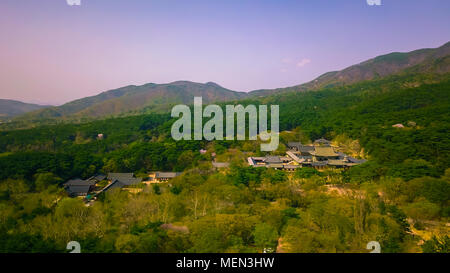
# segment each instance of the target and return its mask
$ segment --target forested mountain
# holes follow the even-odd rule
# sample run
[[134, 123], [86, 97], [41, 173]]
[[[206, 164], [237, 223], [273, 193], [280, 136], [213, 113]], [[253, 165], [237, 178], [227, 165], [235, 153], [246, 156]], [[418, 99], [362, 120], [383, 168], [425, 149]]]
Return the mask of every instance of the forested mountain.
[[250, 95], [257, 96], [262, 96], [280, 92], [316, 90], [327, 87], [339, 86], [369, 80], [379, 79], [396, 74], [406, 74], [423, 73], [444, 74], [450, 72], [450, 41], [444, 45], [438, 48], [432, 49], [421, 49], [405, 53], [396, 52], [376, 57], [356, 65], [351, 66], [343, 70], [330, 72], [326, 73], [307, 83], [291, 87], [269, 90], [259, 90], [250, 92]]
[[[443, 173], [450, 161], [450, 142], [448, 132], [450, 128], [450, 75], [418, 75], [394, 76], [383, 79], [363, 82], [340, 87], [326, 88], [313, 92], [296, 92], [276, 94], [262, 98], [239, 100], [243, 104], [276, 104], [280, 106], [280, 130], [292, 130], [298, 128], [310, 139], [316, 139], [322, 137], [333, 139], [342, 135], [359, 140], [367, 156], [382, 166], [383, 173], [409, 159], [425, 160], [434, 173]], [[4, 131], [0, 133], [0, 152], [5, 154], [28, 151], [36, 152], [81, 153], [85, 150], [90, 156], [105, 153], [102, 157], [115, 150], [122, 150], [132, 143], [145, 146], [147, 141], [157, 142], [170, 139], [170, 126], [173, 121], [168, 114], [153, 114], [130, 117], [113, 118], [80, 124], [68, 124], [41, 126], [33, 129]], [[152, 165], [157, 163], [153, 160], [131, 158], [115, 163], [117, 170], [128, 171], [139, 169], [153, 169]], [[0, 179], [8, 176], [1, 172], [15, 172], [13, 168], [5, 167], [0, 170]], [[3, 161], [13, 164], [13, 156], [0, 157], [0, 166]], [[106, 139], [100, 142], [96, 139], [99, 133], [106, 134]], [[160, 165], [170, 170], [177, 161]], [[241, 145], [234, 142], [220, 141], [226, 146]], [[393, 128], [393, 124], [403, 124], [405, 129]], [[126, 158], [134, 156], [130, 151], [123, 154]], [[137, 165], [121, 165], [126, 161]], [[26, 171], [33, 173], [37, 168]], [[21, 169], [26, 165], [18, 164]], [[102, 168], [101, 163], [96, 169]]]
[[98, 95], [77, 100], [67, 103], [61, 106], [40, 110], [20, 117], [20, 120], [35, 120], [53, 118], [68, 118], [76, 119], [85, 117], [92, 118], [104, 117], [135, 112], [168, 112], [173, 105], [180, 104], [192, 104], [194, 95], [203, 97], [204, 103], [218, 102], [222, 101], [235, 100], [245, 97], [246, 93], [232, 91], [211, 82], [204, 84], [186, 81], [178, 81], [167, 84], [157, 84], [151, 83], [140, 86], [128, 86], [117, 89], [104, 92]]
[[41, 105], [25, 103], [18, 101], [14, 100], [0, 99], [0, 120], [4, 119], [8, 119], [12, 117], [16, 116], [42, 108], [48, 107], [50, 106], [45, 106]]
[[25, 122], [42, 121], [55, 119], [77, 120], [103, 118], [121, 115], [138, 114], [153, 112], [158, 113], [169, 112], [172, 106], [176, 104], [192, 104], [194, 96], [202, 96], [204, 103], [220, 102], [267, 96], [273, 94], [287, 92], [319, 90], [325, 88], [342, 86], [365, 81], [381, 79], [394, 75], [432, 75], [436, 77], [450, 72], [450, 42], [436, 49], [422, 49], [406, 53], [392, 53], [380, 56], [340, 71], [329, 72], [308, 83], [292, 87], [266, 90], [258, 90], [247, 93], [229, 90], [211, 82], [204, 84], [185, 81], [180, 81], [167, 84], [157, 84], [151, 83], [140, 86], [129, 86], [107, 91], [95, 96], [84, 98], [70, 102], [58, 107], [53, 107], [31, 112], [17, 118], [16, 121]]

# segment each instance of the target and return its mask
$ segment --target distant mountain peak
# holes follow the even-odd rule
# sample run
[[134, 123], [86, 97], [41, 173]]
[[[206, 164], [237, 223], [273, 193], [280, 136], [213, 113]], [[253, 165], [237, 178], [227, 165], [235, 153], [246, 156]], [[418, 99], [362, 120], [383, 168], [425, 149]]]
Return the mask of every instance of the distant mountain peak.
[[441, 74], [450, 73], [450, 41], [439, 48], [429, 49], [421, 49], [409, 52], [395, 52], [379, 56], [349, 67], [339, 71], [328, 72], [307, 83], [291, 87], [274, 89], [258, 90], [247, 93], [229, 90], [213, 82], [200, 83], [184, 80], [162, 84], [148, 83], [140, 86], [131, 85], [103, 92], [97, 95], [76, 100], [57, 107], [42, 109], [26, 114], [20, 118], [28, 119], [51, 118], [73, 118], [88, 117], [95, 118], [128, 113], [153, 112], [168, 112], [173, 104], [192, 104], [194, 96], [201, 96], [206, 103], [236, 100], [253, 96], [263, 96], [281, 92], [296, 91], [310, 91], [328, 87], [351, 84], [358, 82], [377, 79], [401, 73], [422, 73]]
[[164, 84], [158, 84], [150, 83], [138, 86], [131, 85], [103, 92], [97, 95], [76, 100], [57, 107], [39, 110], [35, 112], [29, 113], [20, 118], [26, 119], [57, 118], [61, 117], [66, 118], [88, 117], [97, 118], [107, 116], [122, 114], [129, 112], [141, 112], [150, 111], [155, 112], [170, 111], [171, 106], [177, 104], [192, 104], [195, 96], [199, 96], [203, 98], [204, 103], [208, 103], [240, 99], [246, 96], [246, 93], [229, 90], [211, 82], [205, 84], [182, 80]]
[[207, 82], [206, 85], [214, 86], [218, 87], [222, 87], [221, 88], [223, 87], [218, 84], [214, 82]]
[[7, 119], [33, 111], [40, 109], [45, 108], [50, 106], [35, 104], [21, 102], [21, 101], [5, 99], [0, 99], [0, 120], [4, 120]]
[[420, 49], [409, 52], [394, 52], [378, 56], [363, 62], [351, 66], [339, 71], [334, 71], [325, 73], [313, 80], [304, 84], [286, 88], [282, 88], [271, 90], [260, 90], [251, 92], [252, 95], [259, 96], [288, 91], [300, 91], [317, 90], [326, 87], [330, 87], [340, 85], [352, 84], [358, 82], [383, 78], [389, 76], [401, 73], [428, 73], [441, 74], [450, 73], [450, 42], [449, 42], [437, 48], [430, 48]]

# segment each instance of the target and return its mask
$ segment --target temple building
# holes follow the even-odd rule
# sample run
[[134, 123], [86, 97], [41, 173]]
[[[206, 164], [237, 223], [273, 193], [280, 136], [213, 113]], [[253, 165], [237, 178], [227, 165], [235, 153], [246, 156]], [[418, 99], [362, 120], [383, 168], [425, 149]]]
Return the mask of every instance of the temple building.
[[361, 159], [356, 159], [340, 152], [335, 152], [335, 147], [331, 146], [331, 142], [325, 139], [317, 139], [313, 145], [304, 145], [299, 142], [289, 142], [288, 145], [289, 151], [286, 152], [286, 156], [282, 157], [278, 156], [254, 157], [249, 157], [248, 160], [249, 165], [255, 167], [262, 167], [273, 168], [278, 170], [293, 171], [298, 168], [303, 167], [312, 167], [317, 169], [332, 168], [347, 168], [364, 163], [367, 160]]

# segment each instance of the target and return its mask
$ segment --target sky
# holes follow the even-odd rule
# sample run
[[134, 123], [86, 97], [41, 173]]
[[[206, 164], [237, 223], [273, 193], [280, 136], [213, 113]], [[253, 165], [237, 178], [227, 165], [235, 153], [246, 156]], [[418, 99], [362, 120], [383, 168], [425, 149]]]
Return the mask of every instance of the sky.
[[213, 82], [234, 91], [245, 91], [292, 86], [309, 81], [328, 71], [339, 70], [382, 54], [441, 46], [450, 40], [450, 0], [381, 0], [381, 6], [370, 6], [363, 0], [137, 0], [81, 0], [81, 6], [69, 6], [65, 0], [0, 0], [0, 98], [43, 104], [59, 105], [69, 101], [128, 85], [141, 85], [147, 83], [165, 83], [182, 80], [206, 83]]

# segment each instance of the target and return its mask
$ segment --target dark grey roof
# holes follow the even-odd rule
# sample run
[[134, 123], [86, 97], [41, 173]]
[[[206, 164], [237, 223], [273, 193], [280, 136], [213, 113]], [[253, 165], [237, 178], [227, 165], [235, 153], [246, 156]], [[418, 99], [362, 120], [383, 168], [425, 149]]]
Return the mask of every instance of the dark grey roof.
[[143, 180], [140, 178], [135, 178], [133, 173], [109, 173], [108, 175], [108, 179], [112, 182], [119, 181], [121, 185], [126, 186], [130, 185], [134, 185], [139, 183]]
[[178, 176], [182, 173], [176, 172], [156, 172], [155, 174], [156, 178], [173, 178]]
[[288, 142], [288, 147], [295, 148], [300, 147], [298, 146], [302, 146], [302, 143], [300, 142]]
[[126, 186], [126, 185], [122, 183], [118, 180], [114, 180], [114, 181], [105, 187], [102, 191], [102, 192], [110, 190], [114, 188], [121, 188], [125, 186]]
[[267, 156], [265, 160], [266, 163], [270, 164], [274, 163], [272, 164], [282, 163], [282, 161], [279, 156]]
[[315, 139], [314, 143], [323, 144], [329, 144], [332, 142], [323, 138], [321, 138], [316, 140]]
[[121, 178], [124, 179], [134, 178], [134, 173], [108, 173], [107, 178], [110, 180], [120, 180]]
[[314, 146], [305, 146], [303, 145], [299, 147], [298, 150], [302, 153], [309, 153], [315, 150]]
[[93, 177], [92, 178], [98, 181], [101, 181], [105, 179], [106, 177], [106, 175], [100, 175], [102, 174], [98, 175], [97, 175]]
[[66, 182], [63, 184], [64, 186], [77, 185], [77, 184], [80, 185], [85, 184], [84, 180], [78, 178], [76, 179], [71, 179]]
[[344, 153], [340, 152], [335, 152], [339, 155], [339, 159], [348, 161], [348, 162], [352, 163], [361, 164], [367, 162], [367, 160], [365, 159], [357, 159], [353, 157], [349, 156]]
[[314, 166], [319, 166], [317, 167], [322, 166], [326, 166], [328, 163], [328, 161], [319, 161], [315, 162], [312, 162], [311, 165]]
[[142, 178], [129, 178], [131, 179], [126, 179], [118, 180], [120, 183], [126, 186], [139, 184], [140, 183], [142, 182]]
[[64, 187], [75, 186], [90, 186], [95, 185], [96, 182], [95, 181], [85, 180], [77, 179], [68, 180], [68, 181], [62, 185], [64, 185]]
[[287, 169], [296, 169], [300, 167], [299, 165], [284, 165], [284, 168]]
[[66, 191], [71, 195], [83, 194], [87, 194], [90, 190], [91, 189], [91, 185], [71, 185], [66, 188]]
[[347, 162], [344, 160], [328, 160], [328, 165], [333, 166], [351, 166], [355, 164]]
[[310, 155], [308, 156], [297, 156], [301, 159], [305, 159], [305, 161], [312, 160], [312, 156]]
[[347, 160], [352, 163], [362, 164], [363, 163], [367, 162], [367, 160], [363, 159], [358, 159], [351, 157], [347, 157]]

